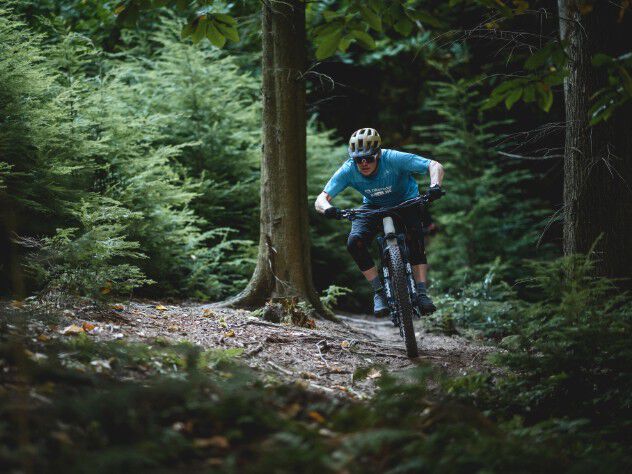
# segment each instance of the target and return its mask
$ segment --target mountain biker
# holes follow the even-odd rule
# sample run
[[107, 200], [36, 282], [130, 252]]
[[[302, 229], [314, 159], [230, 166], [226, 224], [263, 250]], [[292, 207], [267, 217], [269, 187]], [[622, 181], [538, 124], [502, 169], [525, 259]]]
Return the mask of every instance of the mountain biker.
[[[341, 219], [341, 211], [329, 202], [349, 185], [364, 195], [362, 209], [378, 209], [384, 207], [390, 207], [419, 196], [419, 188], [412, 174], [430, 174], [429, 199], [434, 200], [440, 198], [442, 194], [441, 186], [444, 175], [444, 169], [440, 163], [414, 154], [381, 148], [381, 137], [374, 128], [363, 128], [354, 132], [350, 137], [348, 151], [349, 157], [335, 173], [315, 201], [316, 210], [329, 218]], [[347, 248], [361, 271], [374, 289], [374, 312], [377, 317], [388, 313], [387, 301], [382, 283], [375, 265], [369, 253], [370, 243], [381, 227], [382, 216], [360, 216], [353, 220], [347, 243]], [[417, 303], [423, 315], [433, 313], [437, 309], [426, 292], [427, 266], [419, 206], [412, 206], [398, 211], [406, 229], [406, 239], [418, 295]]]

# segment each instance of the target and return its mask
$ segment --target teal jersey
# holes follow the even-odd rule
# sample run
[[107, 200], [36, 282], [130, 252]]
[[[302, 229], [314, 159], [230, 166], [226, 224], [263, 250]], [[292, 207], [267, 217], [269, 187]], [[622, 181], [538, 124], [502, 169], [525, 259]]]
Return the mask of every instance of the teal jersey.
[[353, 160], [349, 158], [335, 173], [326, 185], [324, 191], [333, 198], [349, 186], [357, 190], [364, 196], [363, 203], [376, 205], [382, 207], [390, 207], [412, 198], [419, 196], [418, 185], [412, 174], [428, 174], [430, 160], [414, 154], [388, 149], [383, 149], [376, 171], [373, 175], [366, 177], [361, 174]]

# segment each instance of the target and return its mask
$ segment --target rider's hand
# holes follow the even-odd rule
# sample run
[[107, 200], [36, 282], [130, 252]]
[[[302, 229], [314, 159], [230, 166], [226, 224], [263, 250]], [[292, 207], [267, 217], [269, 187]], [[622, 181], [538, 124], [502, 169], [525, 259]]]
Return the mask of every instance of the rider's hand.
[[327, 208], [324, 212], [325, 217], [332, 219], [336, 219], [338, 220], [342, 218], [342, 215], [341, 210], [336, 207], [332, 206], [332, 207]]
[[431, 202], [441, 198], [445, 193], [442, 189], [440, 185], [436, 184], [435, 185], [429, 188], [427, 192], [428, 200]]

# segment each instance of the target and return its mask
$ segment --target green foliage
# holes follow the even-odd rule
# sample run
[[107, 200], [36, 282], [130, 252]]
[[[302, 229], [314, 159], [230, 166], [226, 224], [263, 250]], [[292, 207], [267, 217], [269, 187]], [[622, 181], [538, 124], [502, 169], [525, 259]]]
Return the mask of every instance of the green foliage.
[[632, 99], [632, 53], [629, 52], [614, 58], [602, 53], [596, 54], [592, 60], [592, 65], [596, 68], [606, 68], [608, 75], [608, 85], [595, 93], [589, 113], [591, 118], [590, 124], [594, 125], [600, 122], [608, 120], [618, 108], [622, 107]]
[[471, 282], [483, 280], [491, 269], [511, 279], [519, 278], [521, 260], [532, 255], [537, 238], [536, 225], [542, 212], [536, 202], [522, 198], [521, 187], [533, 177], [525, 170], [504, 161], [498, 154], [507, 144], [502, 144], [498, 131], [504, 123], [485, 119], [479, 110], [482, 101], [475, 81], [461, 80], [449, 83], [433, 83], [435, 91], [424, 107], [428, 116], [437, 116], [433, 124], [416, 127], [417, 141], [423, 145], [413, 147], [430, 150], [430, 154], [445, 166], [447, 179], [445, 185], [447, 194], [431, 208], [441, 231], [433, 238], [428, 253], [433, 270], [432, 283], [440, 289], [458, 291]]
[[[40, 342], [26, 333], [27, 321], [33, 328], [41, 317], [20, 314], [2, 320], [0, 355], [6, 379], [12, 381], [0, 394], [0, 445], [0, 464], [13, 470], [27, 465], [40, 472], [84, 472], [87, 465], [91, 472], [154, 470], [178, 472], [199, 466], [213, 458], [213, 469], [219, 472], [303, 472], [317, 469], [323, 472], [518, 472], [558, 472], [589, 467], [591, 459], [585, 456], [576, 459], [561, 439], [550, 439], [544, 426], [540, 431], [526, 430], [517, 422], [496, 425], [474, 408], [447, 400], [435, 391], [431, 401], [427, 381], [439, 375], [425, 366], [402, 374], [389, 374], [382, 367], [377, 394], [369, 403], [327, 399], [296, 384], [262, 383], [256, 373], [239, 363], [240, 349], [205, 351], [188, 344], [171, 345], [159, 342], [149, 345], [91, 341], [88, 336]], [[621, 454], [617, 453], [606, 466], [620, 467]], [[22, 405], [25, 392], [30, 394], [28, 409]], [[601, 451], [598, 447], [592, 454], [598, 458]]]
[[373, 0], [369, 2], [347, 1], [334, 7], [326, 2], [320, 5], [314, 4], [309, 5], [307, 12], [308, 22], [314, 25], [312, 29], [313, 41], [317, 47], [315, 54], [318, 60], [327, 58], [338, 52], [345, 53], [352, 43], [356, 43], [366, 49], [376, 49], [376, 41], [370, 32], [381, 34], [394, 31], [401, 36], [409, 36], [417, 25], [427, 25], [439, 28], [446, 26], [435, 15], [423, 9], [415, 2], [388, 2], [380, 0]]
[[628, 369], [632, 361], [632, 351], [629, 343], [632, 332], [632, 303], [628, 294], [618, 292], [612, 281], [594, 276], [594, 256], [575, 255], [548, 262], [534, 262], [532, 266], [535, 276], [527, 281], [542, 299], [528, 305], [520, 314], [515, 316], [512, 331], [515, 335], [512, 350], [497, 357], [498, 362], [520, 375], [505, 379], [499, 388], [506, 400], [514, 400], [508, 405], [526, 416], [541, 419], [553, 418], [590, 421], [584, 430], [598, 432], [603, 436], [622, 440], [632, 432], [628, 417], [624, 416], [632, 404], [632, 378]]
[[342, 287], [334, 285], [331, 285], [325, 289], [323, 296], [320, 297], [320, 301], [326, 309], [333, 312], [336, 305], [338, 301], [339, 297], [352, 292], [351, 288]]
[[481, 279], [467, 284], [451, 293], [439, 295], [435, 302], [438, 308], [437, 312], [427, 318], [431, 328], [447, 334], [454, 333], [457, 327], [470, 329], [481, 332], [484, 336], [497, 339], [508, 334], [512, 331], [514, 318], [523, 308], [523, 304], [517, 297], [515, 290], [497, 273], [501, 265], [500, 259], [496, 259], [485, 276]]
[[562, 84], [566, 75], [566, 57], [561, 44], [557, 41], [548, 44], [541, 48], [533, 54], [528, 56], [524, 63], [526, 74], [518, 78], [506, 80], [492, 90], [490, 96], [482, 106], [482, 110], [494, 107], [503, 102], [507, 110], [511, 109], [513, 105], [521, 99], [526, 103], [535, 102], [542, 111], [549, 112], [553, 102], [553, 92], [552, 88]]
[[112, 92], [123, 99], [130, 112], [142, 110], [150, 114], [157, 133], [156, 143], [180, 148], [177, 159], [191, 176], [199, 177], [192, 206], [209, 227], [233, 227], [255, 238], [258, 231], [258, 208], [261, 104], [259, 80], [251, 74], [242, 72], [238, 65], [240, 60], [253, 61], [252, 56], [238, 57], [225, 55], [212, 48], [183, 44], [178, 38], [177, 20], [167, 18], [146, 37], [141, 33], [128, 34], [126, 41], [140, 45], [125, 55], [123, 61], [114, 61], [114, 68], [111, 72], [118, 80]]
[[[20, 45], [2, 57], [0, 75], [3, 79], [0, 104], [3, 116], [10, 118], [1, 129], [3, 205], [20, 217], [15, 231], [37, 254], [31, 256], [29, 267], [43, 286], [95, 296], [108, 280], [112, 290], [126, 291], [154, 279], [157, 290], [174, 293], [186, 291], [201, 298], [217, 298], [242, 288], [253, 266], [254, 248], [249, 239], [229, 239], [236, 232], [225, 225], [226, 221], [239, 222], [250, 231], [256, 210], [256, 171], [253, 162], [259, 128], [253, 78], [238, 71], [232, 62], [203, 56], [189, 64], [192, 75], [202, 78], [205, 97], [198, 105], [198, 114], [186, 95], [195, 92], [191, 87], [171, 102], [164, 100], [178, 85], [171, 83], [177, 68], [184, 65], [190, 50], [178, 50], [172, 23], [155, 34], [171, 34], [157, 60], [164, 67], [162, 83], [147, 65], [143, 66], [132, 57], [108, 58], [84, 37], [75, 34], [63, 35], [46, 47], [18, 21], [2, 11], [0, 33], [3, 45]], [[223, 213], [219, 212], [241, 198], [244, 203]], [[232, 107], [216, 103], [233, 96]], [[233, 80], [224, 89], [219, 77]], [[244, 128], [235, 134], [230, 125]], [[210, 169], [211, 179], [207, 179], [204, 169]], [[205, 209], [201, 216], [194, 206]]]
[[54, 237], [46, 237], [40, 240], [22, 238], [22, 245], [37, 249], [37, 253], [32, 253], [27, 260], [26, 267], [39, 279], [45, 293], [60, 293], [86, 296], [97, 298], [110, 293], [121, 294], [129, 293], [133, 288], [153, 283], [145, 277], [138, 267], [121, 261], [134, 260], [147, 257], [138, 251], [139, 243], [127, 241], [123, 222], [132, 222], [140, 218], [140, 213], [131, 213], [117, 202], [103, 199], [97, 204], [83, 202], [74, 213], [81, 228], [72, 228], [58, 229]]

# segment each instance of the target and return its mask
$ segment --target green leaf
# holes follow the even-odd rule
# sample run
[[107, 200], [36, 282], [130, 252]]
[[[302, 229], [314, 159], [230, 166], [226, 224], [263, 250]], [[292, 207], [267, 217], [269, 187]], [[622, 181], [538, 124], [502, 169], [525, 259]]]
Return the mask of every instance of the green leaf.
[[338, 32], [331, 35], [324, 37], [322, 41], [318, 47], [316, 51], [316, 59], [320, 60], [324, 59], [333, 55], [337, 50], [342, 36], [342, 32]]
[[361, 30], [352, 30], [350, 33], [353, 37], [357, 39], [360, 44], [364, 47], [368, 49], [374, 49], [376, 46], [374, 39], [366, 32]]
[[193, 27], [191, 23], [187, 23], [185, 24], [184, 24], [181, 30], [181, 39], [184, 39], [192, 35], [193, 31]]
[[414, 25], [408, 18], [404, 17], [403, 18], [398, 21], [398, 22], [394, 24], [394, 29], [399, 33], [404, 36], [406, 36], [410, 35]]
[[226, 25], [226, 24], [219, 22], [212, 23], [216, 26], [220, 33], [233, 42], [237, 43], [240, 40], [238, 31], [235, 27]]
[[196, 44], [204, 37], [206, 33], [206, 29], [207, 21], [205, 20], [199, 19], [196, 24], [194, 21], [195, 30], [194, 28], [191, 38], [193, 43]]
[[565, 76], [566, 76], [565, 71], [561, 70], [558, 70], [554, 72], [545, 76], [542, 80], [546, 85], [551, 86], [559, 85], [563, 83]]
[[492, 93], [492, 94], [485, 102], [482, 106], [480, 110], [482, 111], [490, 109], [496, 106], [501, 102], [504, 100], [506, 94], [502, 93], [496, 94], [497, 93]]
[[235, 27], [237, 26], [237, 21], [232, 17], [230, 15], [218, 13], [219, 14], [213, 14], [214, 18], [220, 22], [230, 26]]
[[353, 35], [348, 34], [342, 38], [339, 44], [339, 50], [342, 52], [346, 52], [351, 43], [354, 39]]
[[382, 23], [381, 19], [374, 11], [369, 8], [365, 6], [360, 6], [359, 10], [363, 18], [367, 23], [370, 27], [376, 31], [381, 32], [382, 30]]
[[541, 67], [546, 64], [547, 60], [551, 53], [550, 48], [546, 47], [543, 47], [530, 56], [525, 62], [524, 65], [525, 69], [532, 71]]
[[330, 10], [326, 10], [323, 12], [323, 16], [327, 22], [331, 22], [331, 21], [339, 16], [339, 13]]
[[428, 25], [437, 28], [445, 28], [445, 23], [440, 20], [435, 16], [424, 10], [416, 10], [410, 15], [414, 18], [420, 21], [425, 25]]
[[524, 88], [523, 96], [523, 100], [527, 103], [531, 103], [531, 102], [535, 101], [536, 92], [535, 85], [531, 84], [528, 85], [528, 86]]
[[549, 111], [553, 102], [553, 94], [551, 90], [547, 85], [542, 82], [536, 83], [536, 89], [538, 96], [538, 106], [547, 113]]
[[508, 111], [509, 110], [510, 110], [515, 103], [519, 100], [523, 93], [523, 89], [521, 88], [513, 90], [510, 94], [509, 93], [505, 100], [505, 105]]
[[324, 25], [321, 25], [314, 29], [314, 34], [317, 40], [336, 33], [341, 32], [344, 26], [344, 22], [338, 19]]
[[220, 33], [220, 32], [213, 21], [209, 21], [211, 22], [207, 22], [206, 36], [213, 45], [219, 48], [221, 48], [225, 45], [226, 37]]

